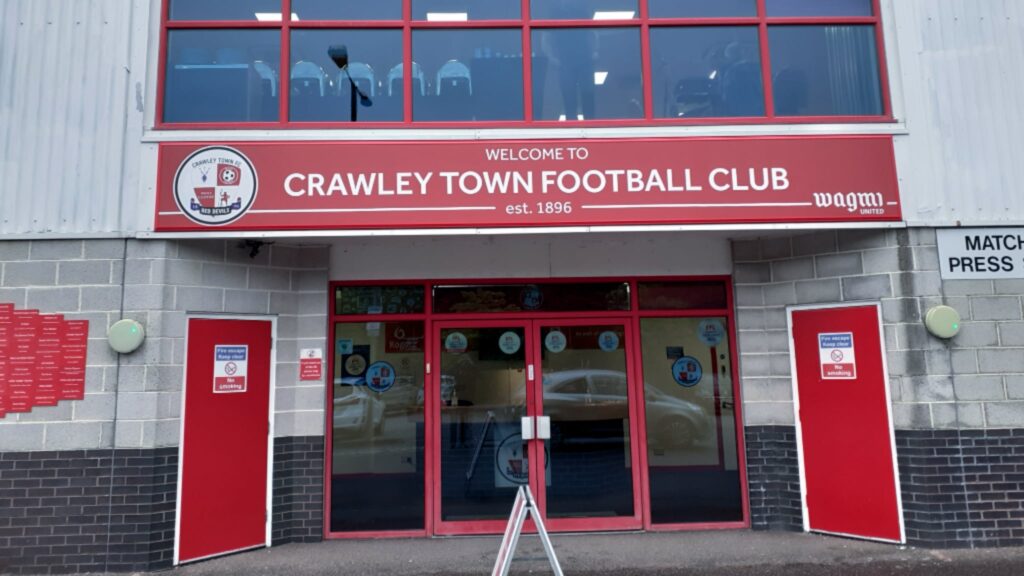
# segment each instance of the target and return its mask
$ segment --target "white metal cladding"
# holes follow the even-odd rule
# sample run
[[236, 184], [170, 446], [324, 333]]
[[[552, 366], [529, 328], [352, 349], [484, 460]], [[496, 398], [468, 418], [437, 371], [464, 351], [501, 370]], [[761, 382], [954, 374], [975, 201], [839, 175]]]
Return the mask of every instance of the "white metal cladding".
[[[158, 54], [160, 0], [0, 0], [0, 235], [122, 234], [151, 229], [156, 157], [139, 143], [175, 139], [254, 140], [352, 137], [345, 131], [142, 132], [142, 106], [152, 119]], [[1016, 100], [1024, 85], [1024, 0], [883, 0], [888, 56], [896, 117], [909, 133], [895, 136], [905, 218], [912, 224], [1003, 224], [1024, 222], [1024, 193], [1015, 185], [1024, 173], [1024, 113]], [[901, 133], [902, 125], [859, 125], [708, 126], [700, 127], [573, 130], [574, 137], [690, 136], [888, 132]], [[557, 131], [375, 131], [358, 133], [375, 138], [553, 137]]]
[[888, 46], [888, 51], [897, 50], [902, 77], [904, 117], [910, 135], [897, 137], [896, 143], [904, 216], [910, 224], [1006, 224], [1024, 222], [1024, 141], [1024, 112], [1020, 98], [1024, 87], [1024, 0], [887, 0], [895, 17], [898, 47]]
[[[0, 0], [0, 235], [27, 234], [108, 234], [122, 231], [122, 182], [124, 168], [127, 82], [129, 69], [132, 0]], [[128, 224], [134, 226], [134, 214]]]

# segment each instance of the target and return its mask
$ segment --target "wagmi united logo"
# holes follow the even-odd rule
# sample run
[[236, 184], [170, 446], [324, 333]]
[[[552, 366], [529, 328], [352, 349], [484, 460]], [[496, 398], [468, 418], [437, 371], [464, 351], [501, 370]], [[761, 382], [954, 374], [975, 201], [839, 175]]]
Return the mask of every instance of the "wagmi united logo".
[[235, 149], [222, 146], [200, 148], [187, 157], [178, 168], [174, 180], [174, 196], [179, 209], [191, 220], [201, 225], [216, 226], [227, 224], [238, 219], [253, 205], [258, 189], [258, 179], [252, 164], [248, 158]]

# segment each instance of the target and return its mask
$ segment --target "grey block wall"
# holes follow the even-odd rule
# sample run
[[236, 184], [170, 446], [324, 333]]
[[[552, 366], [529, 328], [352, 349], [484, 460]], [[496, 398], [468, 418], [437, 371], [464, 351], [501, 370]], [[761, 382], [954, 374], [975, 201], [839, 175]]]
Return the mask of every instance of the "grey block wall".
[[[185, 321], [187, 312], [272, 314], [278, 317], [275, 436], [323, 436], [324, 384], [298, 382], [298, 349], [325, 347], [327, 324], [328, 247], [266, 245], [251, 259], [250, 249], [234, 241], [87, 240], [59, 241], [0, 241], [0, 302], [91, 321], [85, 400], [0, 418], [0, 452], [110, 448], [154, 448], [178, 445], [185, 342]], [[122, 317], [136, 319], [146, 327], [147, 339], [139, 351], [118, 357], [107, 345], [105, 337], [108, 326]]]
[[[881, 302], [896, 429], [1024, 428], [1024, 281], [941, 281], [934, 229], [900, 230], [843, 230], [734, 242], [733, 249], [738, 332], [746, 426], [794, 424], [786, 309], [788, 305], [860, 301]], [[955, 307], [963, 317], [961, 333], [947, 342], [928, 335], [921, 317], [937, 303]]]

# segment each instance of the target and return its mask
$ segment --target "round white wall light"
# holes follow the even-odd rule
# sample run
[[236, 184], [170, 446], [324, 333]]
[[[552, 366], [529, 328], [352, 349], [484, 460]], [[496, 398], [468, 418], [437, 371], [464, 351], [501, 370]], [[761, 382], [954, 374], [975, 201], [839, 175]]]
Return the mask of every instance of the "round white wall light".
[[925, 325], [929, 333], [939, 338], [948, 339], [953, 337], [959, 332], [961, 323], [961, 318], [958, 312], [951, 307], [944, 305], [931, 307], [927, 312], [925, 318]]
[[143, 327], [139, 322], [129, 319], [123, 319], [114, 323], [108, 330], [108, 342], [112, 349], [119, 353], [125, 354], [133, 352], [139, 348], [145, 339], [145, 332]]

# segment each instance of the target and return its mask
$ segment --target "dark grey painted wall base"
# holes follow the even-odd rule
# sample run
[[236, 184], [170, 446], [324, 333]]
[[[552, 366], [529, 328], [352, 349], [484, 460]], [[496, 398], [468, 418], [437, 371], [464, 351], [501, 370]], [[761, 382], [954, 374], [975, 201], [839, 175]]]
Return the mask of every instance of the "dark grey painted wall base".
[[13, 453], [0, 454], [0, 573], [42, 573], [116, 571], [138, 571], [167, 567], [172, 564], [178, 453], [176, 448], [152, 450], [104, 450]]
[[[1000, 430], [957, 430], [895, 431], [907, 540], [910, 545], [933, 548], [1024, 546], [1024, 429]], [[802, 530], [802, 511], [794, 427], [784, 426], [747, 427], [746, 434], [752, 525], [754, 529]]]
[[[178, 448], [164, 448], [151, 450], [103, 450], [0, 453], [0, 573], [21, 574], [152, 571], [172, 566], [178, 465]], [[322, 539], [323, 507], [323, 437], [278, 438], [275, 442], [274, 489], [272, 517], [272, 540], [274, 544], [316, 541]]]
[[[14, 453], [0, 454], [0, 573], [30, 573], [150, 571], [169, 567], [172, 563], [177, 470], [177, 448], [149, 450], [105, 450]], [[908, 541], [912, 545], [937, 548], [1013, 546], [1024, 545], [1024, 429], [1011, 430], [931, 431], [897, 431], [896, 438]], [[322, 540], [323, 512], [323, 437], [294, 437], [275, 440], [274, 488], [272, 530], [273, 544]], [[752, 525], [755, 530], [802, 530], [802, 520], [794, 427], [764, 426], [745, 428]]]

